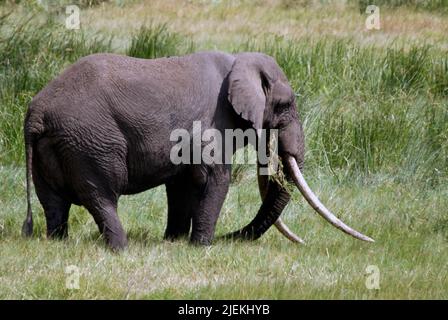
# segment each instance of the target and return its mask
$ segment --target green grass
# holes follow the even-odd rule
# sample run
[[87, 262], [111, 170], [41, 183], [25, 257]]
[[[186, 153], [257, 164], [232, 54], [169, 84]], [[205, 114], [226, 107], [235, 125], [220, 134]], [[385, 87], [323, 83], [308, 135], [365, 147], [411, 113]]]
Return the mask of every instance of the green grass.
[[[296, 192], [284, 215], [286, 222], [308, 241], [306, 246], [293, 245], [272, 229], [260, 241], [244, 243], [219, 241], [209, 248], [191, 247], [186, 241], [171, 243], [162, 240], [166, 208], [163, 188], [122, 199], [119, 206], [120, 217], [128, 233], [130, 242], [129, 248], [121, 254], [113, 254], [104, 247], [92, 219], [83, 208], [72, 208], [70, 219], [70, 237], [66, 242], [45, 240], [43, 212], [34, 198], [37, 237], [26, 241], [20, 237], [20, 228], [25, 209], [25, 195], [22, 169], [2, 168], [1, 173], [7, 183], [1, 188], [0, 237], [0, 298], [7, 298], [239, 298], [243, 299], [254, 298], [292, 299], [297, 298], [385, 298], [389, 299], [408, 298], [448, 298], [446, 263], [448, 232], [448, 221], [444, 209], [448, 204], [447, 189], [419, 190], [413, 186], [394, 183], [377, 176], [369, 185], [355, 183], [342, 184], [326, 175], [310, 175], [310, 183], [325, 202], [346, 221], [377, 240], [376, 244], [368, 244], [352, 239], [330, 226], [315, 214]], [[255, 170], [250, 170], [238, 185], [232, 185], [218, 225], [218, 235], [236, 229], [250, 220], [259, 204], [259, 196], [256, 190]], [[67, 276], [65, 267], [75, 264], [81, 271], [79, 290], [68, 290], [65, 286]], [[380, 290], [366, 289], [366, 269], [371, 264], [380, 269]]]
[[[97, 34], [90, 29], [73, 32], [62, 28], [58, 13], [45, 14], [42, 10], [32, 17], [29, 6], [9, 5], [22, 10], [0, 19], [0, 298], [273, 298], [277, 299], [320, 298], [392, 298], [447, 299], [448, 205], [448, 60], [443, 43], [429, 46], [423, 38], [410, 42], [397, 40], [384, 46], [362, 44], [350, 36], [340, 37], [313, 36], [300, 39], [264, 34], [249, 39], [239, 34], [225, 36], [226, 41], [214, 43], [205, 38], [173, 31], [168, 24], [144, 24], [127, 35], [128, 41], [117, 40], [115, 35]], [[298, 107], [305, 130], [307, 147], [305, 173], [309, 183], [325, 204], [350, 225], [377, 240], [375, 244], [365, 244], [350, 238], [319, 219], [296, 191], [283, 216], [289, 226], [307, 240], [308, 246], [295, 246], [272, 229], [258, 241], [251, 243], [218, 241], [210, 248], [191, 247], [186, 241], [171, 243], [162, 241], [166, 215], [166, 203], [163, 187], [120, 200], [119, 213], [130, 240], [129, 248], [121, 254], [114, 254], [105, 248], [92, 219], [82, 207], [72, 207], [70, 218], [70, 238], [66, 241], [49, 241], [45, 239], [45, 224], [42, 208], [33, 194], [36, 237], [26, 241], [20, 237], [21, 224], [26, 212], [22, 122], [27, 105], [34, 95], [67, 66], [78, 58], [94, 52], [117, 52], [144, 58], [183, 54], [201, 49], [218, 49], [232, 52], [249, 50], [265, 52], [275, 57], [284, 70], [297, 94]], [[248, 165], [234, 167], [234, 179], [218, 224], [217, 235], [236, 230], [249, 222], [260, 205], [254, 168]], [[447, 5], [440, 1], [432, 7], [383, 1], [387, 8], [405, 7], [410, 18], [424, 10], [444, 9]], [[67, 290], [65, 268], [70, 265], [79, 266], [81, 273], [79, 290]], [[368, 290], [365, 285], [366, 269], [371, 264], [380, 269], [380, 290]], [[270, 16], [272, 12], [294, 14], [297, 1], [280, 1], [278, 7], [267, 10], [261, 18]], [[244, 5], [240, 8], [249, 16], [252, 9], [260, 15], [260, 7]], [[315, 14], [313, 4], [306, 4], [303, 10]], [[114, 10], [115, 6], [110, 1], [103, 10]], [[84, 1], [83, 10], [88, 10], [88, 1]], [[237, 10], [223, 5], [222, 10]]]
[[257, 44], [247, 43], [237, 50], [263, 51], [274, 56], [285, 71], [298, 96], [298, 104], [305, 126], [309, 153], [307, 162], [313, 166], [344, 170], [350, 177], [381, 172], [412, 180], [440, 183], [448, 176], [448, 98], [448, 61], [445, 53], [426, 46], [412, 46], [408, 48], [396, 46], [385, 49], [370, 47], [361, 47], [348, 40], [305, 40], [298, 42], [275, 38]]
[[126, 54], [133, 57], [151, 59], [160, 57], [164, 57], [176, 55], [180, 55], [194, 52], [194, 42], [178, 34], [169, 31], [166, 24], [160, 25], [152, 25], [140, 28], [140, 30], [132, 37], [130, 46], [127, 50]]
[[26, 107], [34, 95], [67, 66], [81, 57], [92, 53], [109, 51], [111, 45], [110, 38], [101, 37], [95, 35], [88, 37], [83, 33], [68, 32], [50, 16], [46, 19], [42, 19], [38, 16], [30, 15], [16, 20], [11, 16], [0, 19], [0, 163], [21, 163], [24, 155], [22, 126]]

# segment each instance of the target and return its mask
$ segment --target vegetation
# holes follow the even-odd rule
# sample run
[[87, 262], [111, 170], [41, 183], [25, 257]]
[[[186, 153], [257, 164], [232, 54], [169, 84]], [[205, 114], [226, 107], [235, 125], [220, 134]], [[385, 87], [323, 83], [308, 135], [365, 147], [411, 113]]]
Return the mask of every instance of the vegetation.
[[130, 56], [140, 58], [152, 59], [154, 58], [185, 54], [194, 52], [194, 43], [175, 33], [169, 31], [166, 24], [159, 25], [143, 26], [132, 38], [131, 43], [126, 53]]
[[408, 7], [417, 10], [423, 10], [435, 12], [436, 11], [444, 13], [448, 13], [448, 1], [446, 0], [394, 0], [357, 0], [359, 7], [361, 11], [365, 9], [368, 5], [372, 5], [383, 6], [387, 8]]
[[12, 17], [4, 16], [0, 21], [0, 164], [18, 164], [23, 162], [23, 136], [22, 127], [25, 110], [33, 95], [41, 89], [65, 67], [79, 58], [92, 53], [110, 51], [110, 39], [94, 36], [88, 38], [84, 33], [69, 33], [56, 21], [50, 17], [42, 21], [33, 15], [29, 15], [19, 19], [15, 24]]
[[[386, 22], [384, 30], [359, 33], [367, 16], [359, 13], [363, 1], [350, 1], [344, 7], [332, 2], [325, 5], [312, 1], [272, 1], [242, 2], [231, 3], [199, 1], [184, 5], [174, 1], [132, 2], [126, 5], [113, 1], [83, 6], [82, 30], [67, 30], [61, 22], [63, 11], [47, 11], [36, 4], [28, 5], [6, 1], [0, 11], [0, 298], [381, 298], [448, 298], [448, 284], [446, 264], [448, 233], [448, 61], [444, 31], [448, 32], [445, 13], [447, 1], [377, 1]], [[306, 131], [306, 178], [325, 203], [351, 225], [376, 239], [372, 246], [349, 238], [319, 219], [296, 192], [284, 215], [287, 224], [308, 241], [308, 246], [298, 247], [288, 242], [273, 229], [259, 241], [248, 243], [219, 241], [211, 248], [194, 248], [186, 242], [170, 243], [161, 241], [166, 217], [166, 203], [163, 187], [120, 200], [119, 212], [130, 238], [130, 248], [118, 256], [104, 248], [92, 219], [82, 207], [72, 207], [70, 219], [70, 238], [63, 242], [45, 241], [45, 224], [42, 209], [34, 195], [33, 206], [36, 214], [35, 239], [25, 240], [20, 237], [20, 227], [26, 211], [24, 158], [22, 124], [27, 105], [33, 96], [68, 65], [83, 56], [97, 52], [116, 52], [144, 58], [183, 54], [203, 49], [217, 49], [233, 52], [251, 50], [273, 55], [285, 71], [297, 95], [298, 108]], [[217, 234], [235, 230], [250, 221], [260, 204], [254, 167], [239, 166], [234, 169], [234, 180], [218, 225]], [[81, 273], [79, 290], [67, 290], [65, 267], [76, 264]], [[376, 265], [380, 272], [380, 290], [366, 289], [366, 267]], [[332, 16], [332, 11], [338, 12], [340, 19], [319, 32], [313, 21]], [[419, 26], [437, 24], [437, 31], [411, 29], [408, 20]], [[310, 33], [303, 33], [299, 24], [308, 18]], [[395, 14], [397, 23], [394, 28], [386, 21]], [[266, 28], [260, 34], [258, 21]]]

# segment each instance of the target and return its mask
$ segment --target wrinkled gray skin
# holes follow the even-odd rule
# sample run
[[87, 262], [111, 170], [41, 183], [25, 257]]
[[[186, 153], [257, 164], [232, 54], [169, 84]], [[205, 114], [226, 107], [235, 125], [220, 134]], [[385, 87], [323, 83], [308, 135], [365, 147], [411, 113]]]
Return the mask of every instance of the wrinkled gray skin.
[[[67, 237], [69, 209], [72, 204], [82, 205], [90, 212], [111, 249], [120, 249], [126, 246], [127, 239], [117, 214], [117, 203], [120, 195], [135, 194], [165, 183], [168, 200], [168, 220], [164, 238], [175, 239], [191, 234], [192, 243], [209, 245], [214, 237], [215, 225], [230, 184], [231, 166], [223, 164], [174, 165], [170, 160], [170, 149], [177, 143], [169, 140], [171, 130], [185, 128], [191, 132], [193, 121], [201, 121], [202, 129], [214, 128], [224, 133], [224, 129], [271, 128], [279, 129], [279, 156], [292, 155], [302, 167], [304, 153], [303, 134], [296, 108], [294, 94], [284, 74], [272, 57], [259, 53], [244, 53], [233, 55], [217, 52], [202, 52], [186, 56], [146, 60], [111, 54], [98, 54], [84, 57], [71, 66], [37, 95], [30, 104], [24, 126], [27, 161], [28, 213], [22, 230], [25, 235], [32, 235], [32, 214], [29, 200], [31, 172], [37, 195], [44, 209], [47, 223], [47, 236], [55, 238]], [[257, 215], [249, 225], [230, 235], [237, 238], [257, 239], [277, 220], [290, 197], [286, 190], [272, 180], [265, 185], [265, 197]]]

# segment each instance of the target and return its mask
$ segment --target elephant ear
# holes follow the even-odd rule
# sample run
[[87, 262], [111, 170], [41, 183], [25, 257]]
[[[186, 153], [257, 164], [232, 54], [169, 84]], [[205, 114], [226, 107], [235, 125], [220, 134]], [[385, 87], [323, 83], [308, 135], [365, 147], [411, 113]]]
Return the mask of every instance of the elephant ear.
[[272, 83], [272, 77], [269, 73], [270, 69], [275, 65], [275, 61], [270, 57], [262, 54], [254, 53], [242, 53], [237, 55], [229, 75], [228, 99], [236, 113], [242, 117], [243, 119], [252, 123], [253, 128], [257, 129], [261, 129], [263, 124], [263, 118], [266, 105], [267, 95]]

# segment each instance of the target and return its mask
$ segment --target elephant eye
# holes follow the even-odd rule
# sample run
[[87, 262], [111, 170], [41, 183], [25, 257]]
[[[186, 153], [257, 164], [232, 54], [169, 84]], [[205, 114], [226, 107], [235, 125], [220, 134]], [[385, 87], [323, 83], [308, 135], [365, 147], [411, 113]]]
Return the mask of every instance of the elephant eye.
[[281, 103], [277, 103], [275, 107], [276, 111], [280, 113], [285, 111], [289, 108], [290, 104], [289, 102], [283, 102]]

